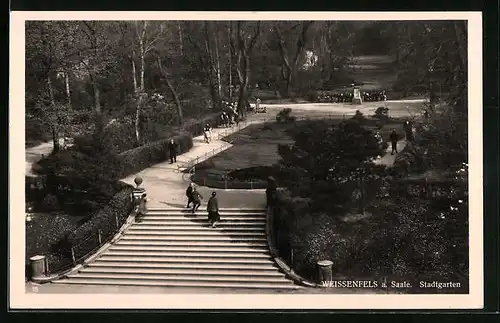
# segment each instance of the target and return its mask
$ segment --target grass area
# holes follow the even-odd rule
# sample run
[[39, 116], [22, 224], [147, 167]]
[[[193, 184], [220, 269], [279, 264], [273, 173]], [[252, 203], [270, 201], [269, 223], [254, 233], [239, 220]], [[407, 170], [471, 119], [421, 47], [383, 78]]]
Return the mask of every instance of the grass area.
[[257, 124], [248, 126], [239, 132], [230, 135], [222, 140], [234, 143], [232, 147], [201, 163], [196, 166], [197, 175], [213, 178], [219, 177], [237, 169], [241, 169], [258, 166], [269, 166], [274, 164], [278, 161], [277, 144], [293, 143], [291, 139], [286, 132], [290, 125], [280, 125], [272, 123], [267, 124]]

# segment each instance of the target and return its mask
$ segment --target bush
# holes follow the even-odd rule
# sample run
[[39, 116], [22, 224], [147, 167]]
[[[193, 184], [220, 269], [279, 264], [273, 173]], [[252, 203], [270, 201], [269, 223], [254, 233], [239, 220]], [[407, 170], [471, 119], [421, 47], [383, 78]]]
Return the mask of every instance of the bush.
[[48, 193], [43, 199], [41, 207], [43, 212], [51, 212], [60, 210], [61, 207], [58, 199], [56, 195], [49, 193]]
[[[97, 248], [99, 244], [96, 238], [92, 239], [92, 237], [96, 237], [100, 230], [103, 242], [112, 237], [126, 220], [133, 208], [133, 203], [131, 197], [133, 189], [132, 185], [127, 188], [117, 193], [104, 208], [103, 208], [82, 225], [67, 236], [67, 243], [75, 248], [75, 254], [76, 258], [82, 257]], [[118, 218], [118, 224], [116, 221]]]
[[179, 149], [178, 153], [180, 154], [184, 153], [193, 147], [193, 143], [192, 136], [187, 133], [183, 133], [171, 138], [162, 140], [144, 145], [124, 152], [119, 155], [120, 161], [120, 170], [119, 170], [121, 178], [128, 176], [160, 162], [167, 160], [168, 156], [168, 143], [172, 138], [177, 142]]
[[29, 148], [29, 146], [34, 146], [40, 143], [48, 141], [52, 139], [52, 134], [46, 124], [37, 119], [32, 119], [26, 118], [25, 123], [25, 132], [26, 144]]
[[278, 112], [277, 116], [276, 117], [276, 122], [279, 124], [286, 124], [293, 123], [296, 121], [296, 117], [295, 116], [291, 116], [292, 109], [290, 108], [285, 108]]
[[71, 232], [78, 227], [78, 223], [72, 219], [72, 218], [62, 214], [34, 214], [30, 222], [26, 222], [26, 248], [25, 259], [26, 265], [29, 265], [29, 258], [38, 255], [42, 255], [46, 256], [49, 263], [49, 269], [52, 271], [57, 271], [61, 266], [65, 265], [70, 261], [67, 259], [63, 259], [57, 247], [66, 237]]
[[191, 133], [193, 137], [199, 136], [203, 134], [204, 128], [207, 123], [212, 127], [216, 127], [220, 126], [220, 113], [215, 113], [206, 116], [201, 119], [191, 119], [185, 122], [182, 127], [182, 131], [185, 132]]
[[420, 148], [411, 142], [408, 141], [406, 145], [400, 153], [395, 157], [394, 166], [395, 170], [401, 175], [405, 175], [411, 173], [417, 173], [424, 172], [427, 168], [426, 162], [424, 158], [424, 153], [421, 148]]
[[358, 110], [356, 110], [355, 115], [351, 118], [358, 121], [362, 121], [361, 122], [366, 120], [366, 118], [363, 113]]
[[388, 120], [389, 118], [389, 108], [383, 107], [378, 107], [375, 112], [373, 116], [375, 118], [383, 120]]

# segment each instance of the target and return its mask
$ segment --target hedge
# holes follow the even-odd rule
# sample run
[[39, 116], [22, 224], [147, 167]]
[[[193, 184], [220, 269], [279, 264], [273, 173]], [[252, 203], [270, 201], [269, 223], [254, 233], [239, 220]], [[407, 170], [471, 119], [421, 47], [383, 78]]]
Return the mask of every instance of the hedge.
[[83, 224], [67, 236], [67, 242], [69, 247], [74, 247], [75, 257], [79, 259], [100, 246], [97, 235], [100, 230], [102, 243], [111, 238], [115, 235], [119, 228], [123, 225], [133, 209], [132, 192], [134, 187], [128, 186], [127, 188], [115, 194], [108, 204]]
[[191, 178], [191, 181], [201, 186], [205, 186], [210, 188], [227, 189], [263, 189], [267, 188], [267, 181], [261, 180], [246, 181], [242, 180], [232, 179], [229, 180], [217, 179], [201, 175], [195, 173]]
[[26, 222], [26, 243], [25, 262], [27, 269], [26, 275], [28, 278], [32, 275], [29, 270], [30, 258], [37, 255], [44, 255], [49, 263], [49, 270], [56, 271], [60, 268], [70, 264], [70, 258], [64, 258], [62, 250], [57, 250], [60, 244], [65, 238], [70, 233], [78, 227], [78, 225], [74, 218], [69, 217], [63, 214], [38, 214], [34, 213], [30, 222]]
[[151, 143], [129, 150], [119, 154], [121, 161], [120, 170], [121, 178], [131, 175], [160, 162], [167, 160], [169, 156], [168, 143], [173, 138], [178, 145], [178, 154], [184, 153], [190, 150], [193, 146], [193, 139], [191, 135], [187, 133], [182, 133], [169, 139], [165, 139]]
[[207, 115], [200, 119], [192, 119], [188, 121], [182, 126], [181, 131], [190, 133], [194, 137], [202, 135], [204, 131], [204, 128], [207, 123], [212, 127], [217, 127], [221, 125], [220, 113], [213, 113], [208, 115]]

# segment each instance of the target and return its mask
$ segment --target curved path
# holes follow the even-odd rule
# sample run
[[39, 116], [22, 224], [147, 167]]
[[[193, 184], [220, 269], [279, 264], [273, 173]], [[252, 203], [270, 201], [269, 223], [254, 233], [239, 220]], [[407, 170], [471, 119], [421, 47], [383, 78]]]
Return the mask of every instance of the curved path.
[[[358, 110], [367, 115], [372, 114], [380, 105], [389, 107], [391, 116], [399, 117], [420, 113], [420, 107], [424, 100], [420, 100], [403, 100], [380, 102], [366, 102], [361, 105], [353, 105], [349, 103], [328, 103], [260, 104], [267, 108], [267, 113], [249, 115], [247, 122], [241, 123], [238, 127], [228, 128], [218, 128], [213, 130], [213, 141], [209, 144], [203, 143], [203, 136], [193, 138], [194, 145], [192, 149], [184, 154], [178, 156], [178, 164], [172, 164], [167, 161], [152, 166], [121, 180], [134, 185], [133, 181], [136, 176], [142, 177], [144, 181], [143, 187], [147, 190], [149, 200], [148, 207], [179, 207], [185, 204], [185, 189], [188, 184], [183, 178], [182, 173], [179, 172], [178, 165], [197, 158], [200, 162], [232, 146], [219, 139], [249, 125], [274, 119], [277, 113], [284, 108], [291, 108], [293, 115], [313, 117], [330, 117], [351, 116]], [[212, 189], [200, 187], [201, 194], [207, 198], [211, 191], [217, 191], [221, 202], [224, 207], [260, 207], [265, 204], [264, 190], [230, 190]], [[25, 153], [26, 163], [26, 176], [36, 176], [32, 171], [32, 165], [45, 155], [50, 153], [53, 148], [51, 141], [31, 148], [27, 148]], [[393, 164], [394, 157], [389, 154], [382, 158], [382, 164]], [[404, 147], [404, 142], [400, 142], [398, 149]]]

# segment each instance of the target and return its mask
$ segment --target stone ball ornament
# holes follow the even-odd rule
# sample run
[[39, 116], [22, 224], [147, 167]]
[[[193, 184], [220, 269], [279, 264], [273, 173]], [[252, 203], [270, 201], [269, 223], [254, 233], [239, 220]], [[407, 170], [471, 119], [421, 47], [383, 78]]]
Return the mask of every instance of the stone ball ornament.
[[139, 176], [138, 176], [134, 179], [134, 183], [138, 186], [137, 187], [141, 185], [143, 183], [143, 179]]

